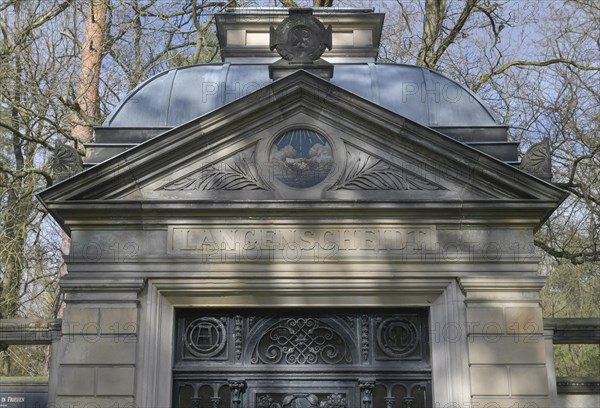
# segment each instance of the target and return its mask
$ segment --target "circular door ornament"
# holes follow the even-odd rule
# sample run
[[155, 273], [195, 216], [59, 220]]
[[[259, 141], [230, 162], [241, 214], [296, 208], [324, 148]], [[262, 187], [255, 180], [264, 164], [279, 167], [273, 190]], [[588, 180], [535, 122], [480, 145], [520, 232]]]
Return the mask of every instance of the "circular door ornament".
[[311, 62], [319, 59], [327, 47], [331, 50], [331, 26], [325, 27], [321, 21], [311, 15], [312, 11], [309, 9], [290, 10], [290, 16], [285, 19], [275, 28], [271, 28], [271, 49], [275, 49], [283, 59], [292, 62]]
[[383, 321], [379, 326], [377, 334], [377, 341], [380, 348], [388, 356], [397, 358], [407, 356], [416, 348], [419, 343], [419, 336], [416, 326], [409, 320], [402, 318], [390, 318]]
[[186, 328], [184, 336], [184, 344], [191, 354], [197, 357], [206, 358], [215, 356], [221, 352], [225, 346], [226, 342], [226, 329], [224, 324], [218, 319], [210, 317], [203, 317], [192, 321]]
[[331, 171], [333, 166], [333, 161], [332, 147], [326, 138], [313, 130], [300, 128], [287, 131], [275, 139], [270, 149], [269, 158], [270, 164], [273, 168], [273, 175], [280, 182], [292, 188], [308, 188], [316, 185], [324, 181]]

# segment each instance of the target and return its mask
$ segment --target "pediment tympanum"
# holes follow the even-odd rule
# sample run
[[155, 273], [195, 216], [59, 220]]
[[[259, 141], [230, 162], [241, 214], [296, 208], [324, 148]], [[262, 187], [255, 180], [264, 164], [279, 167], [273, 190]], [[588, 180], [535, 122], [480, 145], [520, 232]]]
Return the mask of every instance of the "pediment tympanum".
[[558, 201], [563, 197], [561, 191], [514, 168], [432, 130], [412, 122], [307, 73], [300, 71], [202, 117], [154, 138], [40, 194], [45, 202], [74, 200], [169, 201], [307, 200], [348, 201], [425, 201], [537, 200]]
[[360, 141], [337, 134], [335, 128], [316, 131], [306, 125], [311, 120], [303, 114], [289, 121], [297, 120], [303, 127], [293, 128], [280, 134], [274, 129], [275, 138], [258, 136], [253, 144], [227, 156], [199, 160], [143, 187], [140, 192], [144, 198], [155, 199], [166, 197], [172, 199], [241, 198], [251, 196], [258, 199], [289, 198], [295, 199], [312, 198], [342, 199], [351, 197], [366, 198], [385, 194], [386, 197], [413, 196], [429, 197], [456, 196], [461, 187], [455, 182], [441, 176], [434, 167], [410, 160], [406, 155], [384, 158], [386, 154], [373, 146], [362, 143], [362, 149], [355, 145]]

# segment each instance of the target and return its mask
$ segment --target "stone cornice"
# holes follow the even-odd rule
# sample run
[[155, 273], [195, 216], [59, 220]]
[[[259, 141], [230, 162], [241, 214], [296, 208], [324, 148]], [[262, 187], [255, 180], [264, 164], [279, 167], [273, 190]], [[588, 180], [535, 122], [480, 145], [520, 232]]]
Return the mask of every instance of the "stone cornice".
[[145, 288], [146, 280], [143, 278], [118, 278], [114, 277], [106, 278], [89, 277], [83, 278], [74, 277], [71, 275], [66, 275], [60, 279], [60, 285], [62, 289], [66, 294], [66, 303], [102, 303], [106, 302], [111, 303], [137, 303], [139, 294]]
[[490, 277], [492, 276], [484, 277], [479, 276], [477, 277], [465, 277], [459, 279], [459, 284], [462, 290], [466, 292], [479, 291], [489, 291], [493, 292], [500, 291], [511, 291], [515, 290], [526, 291], [539, 291], [544, 285], [546, 281], [546, 277], [540, 276], [524, 276], [518, 277], [514, 276], [508, 277]]
[[490, 302], [512, 302], [539, 303], [539, 292], [543, 287], [546, 281], [546, 277], [532, 274], [528, 275], [514, 276], [507, 277], [501, 276], [494, 276], [462, 277], [458, 279], [459, 286], [466, 297], [466, 303]]

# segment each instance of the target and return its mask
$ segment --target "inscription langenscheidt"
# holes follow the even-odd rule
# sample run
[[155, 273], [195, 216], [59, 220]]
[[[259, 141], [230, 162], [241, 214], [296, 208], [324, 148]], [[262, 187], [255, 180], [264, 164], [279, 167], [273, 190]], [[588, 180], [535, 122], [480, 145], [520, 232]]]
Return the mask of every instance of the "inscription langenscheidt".
[[407, 257], [416, 255], [424, 248], [430, 247], [435, 240], [436, 231], [434, 227], [425, 226], [411, 227], [357, 228], [328, 228], [324, 227], [294, 228], [277, 227], [269, 228], [205, 228], [197, 226], [169, 226], [168, 253], [172, 255], [198, 257], [206, 261], [261, 261], [273, 259], [288, 261], [316, 261], [338, 260], [342, 258], [367, 258], [382, 255], [400, 257]]

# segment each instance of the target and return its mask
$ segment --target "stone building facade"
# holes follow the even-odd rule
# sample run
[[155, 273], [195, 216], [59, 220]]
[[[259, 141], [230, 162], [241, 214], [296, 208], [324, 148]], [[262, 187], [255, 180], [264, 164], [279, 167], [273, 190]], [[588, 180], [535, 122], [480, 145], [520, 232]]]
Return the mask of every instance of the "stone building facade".
[[67, 275], [60, 280], [66, 299], [61, 341], [53, 358], [49, 400], [61, 406], [139, 407], [374, 408], [431, 406], [548, 407], [556, 394], [549, 348], [544, 338], [539, 293], [545, 279], [537, 274], [538, 257], [533, 246], [533, 234], [565, 197], [563, 190], [520, 169], [515, 143], [508, 142], [506, 130], [473, 93], [437, 72], [418, 67], [375, 63], [384, 15], [361, 9], [308, 10], [247, 9], [227, 11], [216, 18], [224, 63], [179, 68], [158, 75], [134, 90], [96, 132], [85, 170], [39, 194], [42, 201], [72, 239]]

